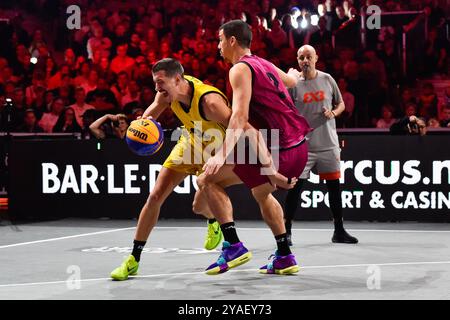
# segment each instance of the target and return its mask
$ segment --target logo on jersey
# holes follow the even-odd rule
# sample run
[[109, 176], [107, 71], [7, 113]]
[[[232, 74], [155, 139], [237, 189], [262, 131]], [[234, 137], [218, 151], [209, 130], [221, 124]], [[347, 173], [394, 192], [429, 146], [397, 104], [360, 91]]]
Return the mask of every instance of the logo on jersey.
[[324, 91], [319, 91], [315, 92], [308, 92], [304, 94], [303, 99], [303, 103], [321, 102], [321, 101], [325, 100], [325, 95]]

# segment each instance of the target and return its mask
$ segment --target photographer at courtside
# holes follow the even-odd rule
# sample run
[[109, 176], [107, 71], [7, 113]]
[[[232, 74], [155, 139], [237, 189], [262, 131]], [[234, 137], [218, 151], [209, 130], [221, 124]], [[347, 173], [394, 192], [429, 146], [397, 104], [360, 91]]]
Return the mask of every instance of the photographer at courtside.
[[125, 137], [128, 126], [129, 126], [127, 116], [124, 114], [120, 114], [114, 115], [110, 114], [106, 114], [98, 119], [89, 126], [89, 128], [95, 137], [99, 139], [102, 139], [114, 137], [121, 139]]
[[390, 133], [396, 135], [404, 135], [408, 134], [415, 135], [420, 134], [418, 135], [422, 136], [426, 135], [427, 131], [426, 123], [424, 119], [411, 115], [413, 116], [407, 116], [394, 123], [390, 128]]

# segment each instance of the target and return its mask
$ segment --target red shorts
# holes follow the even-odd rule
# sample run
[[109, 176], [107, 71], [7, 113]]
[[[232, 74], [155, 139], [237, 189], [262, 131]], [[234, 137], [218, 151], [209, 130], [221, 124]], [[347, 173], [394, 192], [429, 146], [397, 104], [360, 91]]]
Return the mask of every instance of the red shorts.
[[[279, 151], [279, 165], [278, 172], [287, 177], [288, 178], [298, 178], [302, 173], [306, 165], [308, 157], [308, 145], [305, 138], [302, 143], [294, 147]], [[268, 176], [260, 173], [262, 168], [260, 164], [236, 164], [233, 171], [250, 190], [256, 187], [270, 182]]]

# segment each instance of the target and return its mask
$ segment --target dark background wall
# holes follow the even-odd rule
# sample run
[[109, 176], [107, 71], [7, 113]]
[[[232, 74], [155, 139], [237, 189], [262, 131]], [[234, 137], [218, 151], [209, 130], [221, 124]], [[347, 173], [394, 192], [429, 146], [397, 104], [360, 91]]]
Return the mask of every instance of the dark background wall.
[[[14, 138], [10, 147], [10, 183], [9, 194], [11, 215], [17, 219], [31, 218], [38, 219], [73, 217], [97, 217], [130, 218], [136, 217], [145, 201], [156, 177], [158, 169], [175, 143], [167, 140], [162, 150], [152, 157], [137, 157], [129, 151], [124, 141], [114, 140], [97, 141], [91, 140], [25, 140]], [[342, 187], [346, 220], [393, 221], [450, 221], [450, 158], [449, 137], [436, 135], [431, 136], [341, 135], [342, 157], [344, 173]], [[297, 218], [301, 220], [330, 220], [330, 214], [323, 200], [327, 190], [323, 182], [317, 183], [317, 176], [307, 183], [301, 195]], [[191, 208], [195, 187], [192, 177], [188, 178], [168, 199], [161, 210], [161, 218], [193, 218]], [[249, 191], [243, 186], [235, 186], [228, 189], [238, 219], [260, 219], [259, 210]], [[277, 192], [276, 196], [283, 202], [285, 193]], [[85, 180], [96, 173], [89, 185]], [[82, 179], [82, 170], [87, 173]]]

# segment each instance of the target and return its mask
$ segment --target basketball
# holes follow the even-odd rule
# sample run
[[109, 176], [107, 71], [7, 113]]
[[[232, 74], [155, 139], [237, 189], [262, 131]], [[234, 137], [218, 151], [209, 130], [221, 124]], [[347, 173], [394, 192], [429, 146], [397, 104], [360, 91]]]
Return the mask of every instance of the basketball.
[[140, 119], [131, 122], [130, 126], [128, 127], [125, 139], [130, 150], [134, 153], [141, 156], [147, 156], [155, 154], [159, 150], [163, 144], [164, 135], [163, 130], [159, 123], [152, 119]]

